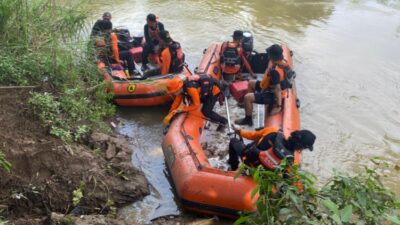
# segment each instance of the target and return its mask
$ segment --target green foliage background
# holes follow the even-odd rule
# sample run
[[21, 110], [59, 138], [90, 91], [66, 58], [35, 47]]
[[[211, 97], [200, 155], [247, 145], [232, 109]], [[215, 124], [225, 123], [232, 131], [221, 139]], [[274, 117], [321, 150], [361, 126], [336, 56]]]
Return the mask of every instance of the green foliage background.
[[[111, 96], [105, 93], [105, 86], [95, 64], [86, 53], [90, 48], [87, 44], [86, 36], [81, 34], [86, 30], [86, 18], [89, 13], [84, 9], [86, 1], [71, 1], [41, 0], [1, 0], [0, 8], [0, 85], [39, 85], [46, 86], [46, 92], [34, 93], [29, 101], [34, 111], [41, 119], [45, 126], [50, 126], [50, 132], [66, 141], [72, 141], [78, 139], [94, 127], [107, 128], [102, 121], [105, 117], [113, 115], [115, 111], [114, 107], [110, 102]], [[97, 87], [88, 92], [88, 87]]]
[[[312, 174], [299, 170], [297, 166], [291, 168], [288, 174], [285, 160], [276, 171], [268, 171], [264, 170], [260, 167], [256, 168], [252, 168], [242, 165], [242, 170], [248, 170], [258, 184], [257, 188], [252, 192], [252, 196], [260, 195], [256, 201], [257, 211], [254, 213], [243, 213], [242, 217], [237, 220], [235, 224], [273, 225], [277, 224], [296, 225], [323, 225], [327, 224], [332, 225], [400, 225], [400, 202], [393, 193], [381, 183], [379, 173], [383, 167], [387, 169], [388, 165], [378, 160], [372, 160], [377, 166], [371, 169], [366, 167], [364, 171], [353, 176], [336, 173], [322, 188], [317, 189], [315, 185], [316, 178]], [[299, 190], [298, 183], [302, 184]]]

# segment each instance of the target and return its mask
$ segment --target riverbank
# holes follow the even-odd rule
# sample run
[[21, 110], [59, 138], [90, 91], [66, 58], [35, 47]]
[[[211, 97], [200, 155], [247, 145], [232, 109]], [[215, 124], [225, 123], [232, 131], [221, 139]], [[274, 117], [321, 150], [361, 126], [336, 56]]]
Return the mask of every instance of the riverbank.
[[77, 215], [86, 214], [104, 214], [112, 217], [116, 215], [117, 208], [141, 199], [149, 193], [147, 181], [143, 174], [132, 166], [131, 159], [132, 153], [126, 138], [114, 134], [92, 133], [79, 143], [72, 143], [68, 144], [50, 135], [33, 114], [28, 105], [27, 100], [31, 94], [29, 89], [16, 89], [14, 90], [0, 90], [0, 121], [2, 129], [0, 131], [0, 147], [6, 158], [13, 166], [10, 173], [0, 169], [0, 217], [15, 224], [46, 224], [51, 220], [51, 215], [72, 213]]

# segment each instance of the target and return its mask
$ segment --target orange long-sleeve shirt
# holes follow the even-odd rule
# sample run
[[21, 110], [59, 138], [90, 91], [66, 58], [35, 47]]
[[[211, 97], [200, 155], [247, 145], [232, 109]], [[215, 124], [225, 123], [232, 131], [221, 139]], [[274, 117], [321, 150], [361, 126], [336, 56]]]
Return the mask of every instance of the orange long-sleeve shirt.
[[263, 139], [261, 138], [269, 134], [274, 132], [278, 132], [279, 128], [273, 127], [266, 127], [262, 129], [257, 131], [253, 131], [241, 130], [240, 131], [239, 135], [244, 138], [248, 139], [249, 140], [258, 140], [258, 144]]
[[117, 35], [113, 32], [110, 34], [111, 42], [111, 46], [113, 58], [115, 59], [118, 64], [120, 64], [119, 52], [118, 47], [118, 39]]
[[[270, 85], [277, 85], [278, 79], [281, 81], [284, 79], [285, 73], [284, 69], [278, 66], [275, 66], [275, 68], [271, 68], [273, 63], [270, 60], [269, 65], [267, 70], [266, 70], [262, 80], [260, 83], [260, 86], [263, 91], [267, 90], [268, 89]], [[282, 60], [274, 64], [284, 66], [288, 66], [288, 64], [283, 60]]]
[[169, 71], [171, 63], [171, 55], [170, 51], [168, 47], [167, 47], [162, 51], [160, 59], [160, 65], [159, 65], [161, 69], [161, 75], [165, 75], [169, 73]]
[[[187, 88], [187, 93], [190, 97], [191, 99], [191, 103], [190, 105], [183, 108], [182, 111], [183, 112], [188, 112], [197, 110], [200, 106], [201, 105], [200, 98], [199, 88], [198, 88], [191, 87]], [[177, 109], [182, 103], [183, 98], [183, 94], [182, 94], [178, 96], [177, 96], [174, 101], [170, 109], [170, 112]]]

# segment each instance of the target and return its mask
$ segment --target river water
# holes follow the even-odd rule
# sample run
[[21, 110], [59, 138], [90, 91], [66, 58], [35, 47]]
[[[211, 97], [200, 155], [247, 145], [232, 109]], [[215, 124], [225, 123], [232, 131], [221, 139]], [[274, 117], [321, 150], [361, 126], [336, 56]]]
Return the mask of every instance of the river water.
[[[385, 183], [400, 196], [400, 173], [397, 169], [400, 165], [400, 0], [305, 0], [301, 1], [289, 0], [257, 0], [249, 1], [235, 0], [190, 0], [186, 1], [158, 0], [117, 0], [111, 5], [98, 6], [93, 14], [95, 20], [104, 11], [110, 11], [113, 15], [113, 26], [126, 26], [134, 33], [142, 32], [147, 13], [151, 12], [157, 14], [173, 38], [181, 43], [191, 69], [197, 66], [204, 50], [211, 43], [228, 41], [234, 29], [250, 30], [254, 35], [255, 49], [260, 52], [273, 43], [286, 43], [294, 52], [294, 61], [297, 77], [298, 92], [302, 103], [301, 112], [302, 127], [313, 131], [318, 136], [313, 152], [304, 152], [303, 169], [316, 174], [322, 184], [333, 172], [334, 167], [338, 171], [351, 173], [362, 170], [363, 166], [369, 166], [371, 157], [380, 157], [386, 160], [392, 168], [385, 171]], [[133, 158], [134, 164], [142, 168], [153, 187], [153, 194], [141, 202], [129, 207], [124, 214], [133, 221], [138, 220], [142, 222], [159, 215], [168, 214], [173, 215], [181, 213], [173, 200], [173, 193], [164, 172], [164, 159], [160, 145], [162, 140], [162, 117], [168, 111], [164, 107], [150, 109], [121, 109], [119, 116], [124, 123], [120, 128], [121, 132], [132, 137]], [[239, 109], [233, 109], [234, 117], [244, 113]]]

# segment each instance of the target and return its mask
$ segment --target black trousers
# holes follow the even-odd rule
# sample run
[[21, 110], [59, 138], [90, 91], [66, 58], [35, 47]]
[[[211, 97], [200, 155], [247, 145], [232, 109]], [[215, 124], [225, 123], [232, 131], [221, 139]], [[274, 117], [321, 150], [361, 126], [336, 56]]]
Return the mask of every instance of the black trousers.
[[214, 107], [218, 99], [219, 95], [219, 94], [217, 95], [212, 95], [204, 100], [203, 102], [202, 113], [213, 122], [217, 122], [221, 124], [226, 125], [228, 121], [227, 120], [225, 117], [221, 116], [213, 110]]
[[229, 155], [228, 164], [231, 166], [231, 170], [235, 170], [238, 169], [239, 162], [239, 158], [241, 158], [245, 157], [244, 163], [247, 165], [252, 166], [258, 166], [260, 164], [259, 160], [259, 156], [258, 156], [260, 152], [257, 148], [254, 148], [255, 146], [254, 142], [251, 143], [247, 145], [244, 144], [243, 141], [235, 137], [230, 140], [229, 147]]
[[130, 75], [134, 75], [135, 65], [133, 57], [129, 50], [122, 50], [124, 51], [119, 51], [119, 54], [120, 60], [126, 61], [127, 63], [128, 70], [130, 74]]
[[246, 145], [240, 139], [236, 138], [232, 138], [230, 141], [229, 146], [229, 156], [228, 163], [230, 166], [232, 171], [233, 170], [237, 170], [238, 168], [239, 162], [239, 158], [241, 158], [246, 147]]
[[149, 43], [145, 43], [144, 48], [143, 46], [142, 57], [142, 65], [146, 65], [148, 62], [148, 55], [149, 57], [150, 53], [152, 53], [155, 46], [155, 44], [151, 42]]

